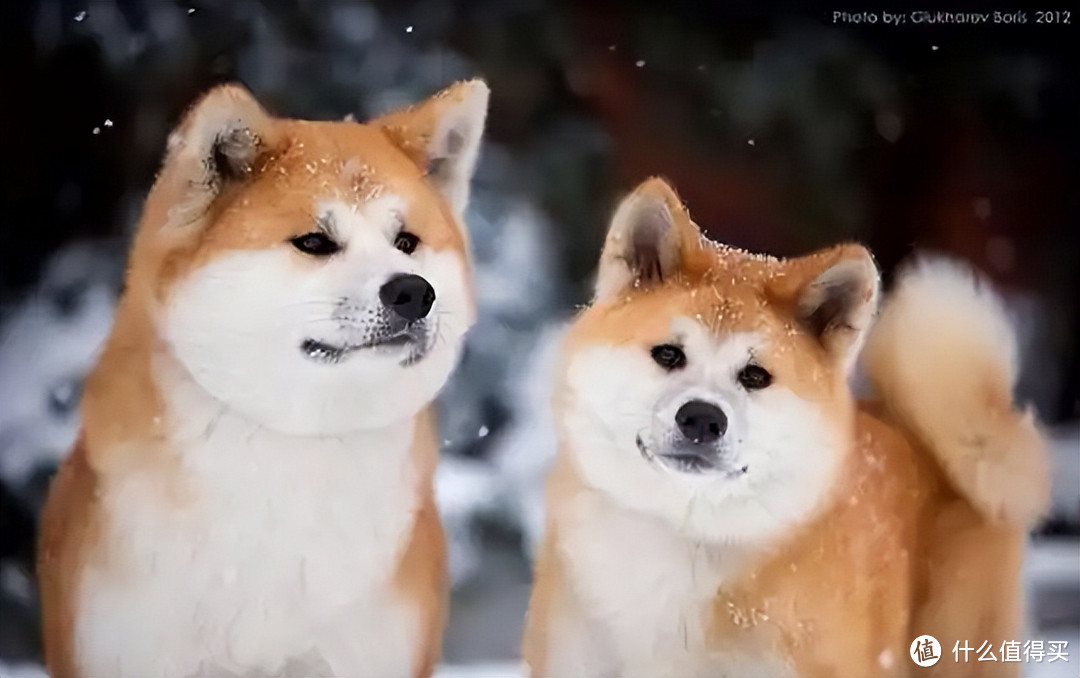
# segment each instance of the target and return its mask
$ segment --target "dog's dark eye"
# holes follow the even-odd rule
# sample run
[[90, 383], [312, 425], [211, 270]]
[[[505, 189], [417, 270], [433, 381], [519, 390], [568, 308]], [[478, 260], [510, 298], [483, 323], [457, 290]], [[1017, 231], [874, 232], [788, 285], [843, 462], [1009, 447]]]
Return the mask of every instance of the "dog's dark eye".
[[680, 347], [670, 344], [663, 344], [654, 347], [651, 351], [651, 356], [656, 363], [668, 371], [679, 369], [685, 366], [687, 362], [686, 355]]
[[413, 234], [406, 231], [402, 231], [396, 236], [394, 244], [395, 248], [406, 254], [412, 254], [416, 249], [420, 242], [419, 238]]
[[295, 248], [302, 252], [315, 256], [329, 256], [339, 251], [340, 247], [337, 243], [325, 234], [320, 232], [312, 232], [292, 239], [290, 242]]
[[758, 365], [750, 364], [745, 367], [738, 373], [737, 378], [738, 382], [748, 391], [764, 389], [770, 385], [772, 381], [772, 375], [764, 368]]

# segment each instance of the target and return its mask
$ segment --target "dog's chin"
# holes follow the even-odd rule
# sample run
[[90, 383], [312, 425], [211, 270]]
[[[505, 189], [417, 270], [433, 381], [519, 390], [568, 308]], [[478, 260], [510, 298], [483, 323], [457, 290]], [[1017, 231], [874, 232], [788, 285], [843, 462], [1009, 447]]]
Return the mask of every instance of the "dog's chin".
[[687, 475], [736, 478], [746, 474], [749, 469], [744, 465], [737, 466], [730, 463], [725, 457], [724, 453], [706, 455], [681, 452], [674, 450], [655, 450], [646, 444], [645, 440], [639, 435], [636, 439], [637, 448], [643, 459], [649, 464], [666, 471]]
[[401, 366], [406, 367], [420, 362], [430, 352], [431, 342], [426, 331], [405, 331], [394, 334], [378, 337], [358, 344], [307, 338], [302, 341], [299, 347], [301, 355], [307, 360], [316, 364], [329, 366], [344, 364], [354, 357], [361, 355], [384, 357], [397, 361]]

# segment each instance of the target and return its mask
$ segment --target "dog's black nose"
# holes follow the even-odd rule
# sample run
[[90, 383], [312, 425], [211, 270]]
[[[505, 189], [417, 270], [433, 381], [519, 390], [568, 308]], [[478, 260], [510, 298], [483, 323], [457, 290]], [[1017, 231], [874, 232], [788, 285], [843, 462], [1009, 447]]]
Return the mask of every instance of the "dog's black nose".
[[695, 444], [704, 444], [716, 442], [727, 430], [727, 418], [723, 411], [715, 405], [701, 400], [692, 400], [681, 406], [674, 417], [682, 435], [689, 441]]
[[390, 279], [382, 286], [379, 293], [380, 299], [384, 305], [406, 321], [412, 322], [425, 317], [429, 312], [436, 298], [434, 289], [424, 278], [413, 274], [401, 274]]

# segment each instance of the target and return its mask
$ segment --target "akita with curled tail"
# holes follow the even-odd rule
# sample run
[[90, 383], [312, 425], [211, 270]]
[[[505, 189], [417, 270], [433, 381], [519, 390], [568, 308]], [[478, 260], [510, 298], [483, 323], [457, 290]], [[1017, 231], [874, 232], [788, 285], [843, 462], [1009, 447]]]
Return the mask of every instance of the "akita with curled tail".
[[[875, 326], [880, 276], [867, 249], [851, 243], [784, 261], [708, 242], [665, 182], [653, 179], [640, 186], [617, 210], [601, 258], [594, 302], [568, 329], [555, 404], [561, 444], [548, 486], [546, 537], [539, 556], [523, 651], [533, 677], [903, 676], [915, 671], [953, 675], [1016, 673], [1016, 664], [952, 662], [953, 641], [999, 643], [1020, 638], [1020, 564], [1025, 532], [1049, 500], [1042, 440], [1029, 414], [1013, 411], [1011, 392], [1015, 371], [1013, 337], [997, 300], [962, 266], [940, 260], [921, 263], [904, 272]], [[882, 400], [857, 404], [847, 380], [866, 337], [865, 362]], [[908, 656], [911, 642], [922, 633], [936, 636], [945, 654], [933, 669], [920, 669]]]
[[368, 122], [312, 122], [271, 117], [238, 85], [216, 88], [193, 107], [170, 138], [164, 164], [145, 205], [112, 335], [84, 390], [82, 435], [53, 485], [45, 512], [39, 559], [47, 664], [53, 678], [231, 676], [427, 676], [439, 654], [446, 590], [443, 537], [431, 489], [437, 449], [431, 403], [451, 372], [474, 313], [463, 214], [486, 115], [488, 88], [474, 81], [459, 83], [419, 105]]

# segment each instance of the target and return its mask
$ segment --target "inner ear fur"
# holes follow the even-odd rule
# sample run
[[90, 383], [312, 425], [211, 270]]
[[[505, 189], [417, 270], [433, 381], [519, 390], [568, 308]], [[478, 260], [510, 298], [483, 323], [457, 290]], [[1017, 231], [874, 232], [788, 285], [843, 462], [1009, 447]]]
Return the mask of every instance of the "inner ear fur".
[[853, 364], [876, 314], [880, 291], [880, 280], [878, 270], [871, 254], [865, 247], [855, 244], [845, 244], [787, 262], [788, 272], [771, 289], [772, 295], [788, 302], [795, 319], [804, 330], [818, 341], [827, 352], [850, 368]]
[[382, 128], [389, 139], [411, 158], [422, 169], [431, 185], [443, 195], [456, 214], [463, 213], [468, 203], [470, 183], [475, 169], [485, 125], [490, 90], [482, 80], [475, 79], [456, 83], [418, 104], [378, 117], [371, 123]]
[[620, 203], [612, 219], [601, 256], [595, 289], [595, 299], [601, 300], [616, 294], [630, 286], [650, 286], [678, 276], [683, 269], [686, 244], [691, 240], [700, 239], [701, 235], [672, 187], [661, 178], [651, 178], [640, 185]]
[[189, 219], [206, 209], [212, 201], [230, 186], [247, 180], [258, 165], [259, 158], [277, 145], [274, 120], [243, 86], [233, 84], [219, 86], [208, 92], [189, 109], [178, 126], [169, 137], [165, 160], [150, 200], [163, 199], [172, 203], [168, 207], [169, 221]]

